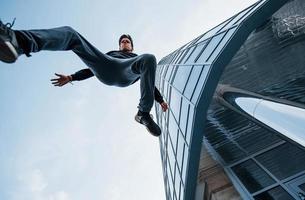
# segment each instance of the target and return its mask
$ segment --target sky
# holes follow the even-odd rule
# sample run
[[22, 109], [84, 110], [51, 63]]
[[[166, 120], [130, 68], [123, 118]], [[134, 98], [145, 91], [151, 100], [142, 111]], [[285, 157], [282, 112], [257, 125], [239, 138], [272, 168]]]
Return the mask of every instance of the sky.
[[[153, 200], [165, 200], [164, 187], [158, 138], [151, 136], [144, 127], [134, 121], [140, 96], [139, 82], [127, 88], [121, 88], [102, 84], [95, 77], [59, 88], [52, 85], [50, 79], [55, 78], [54, 73], [70, 74], [87, 67], [74, 53], [59, 51], [55, 52], [44, 51], [34, 54], [29, 58], [21, 55], [15, 64], [0, 63], [0, 200], [103, 200], [136, 200], [140, 199]], [[149, 53], [155, 54], [158, 60], [255, 2], [255, 0], [153, 0], [124, 0], [64, 0], [41, 1], [29, 0], [2, 0], [0, 18], [5, 23], [17, 18], [13, 30], [44, 29], [68, 25], [72, 27], [103, 52], [118, 49], [118, 39], [121, 34], [128, 33], [134, 38], [134, 52], [138, 54]]]

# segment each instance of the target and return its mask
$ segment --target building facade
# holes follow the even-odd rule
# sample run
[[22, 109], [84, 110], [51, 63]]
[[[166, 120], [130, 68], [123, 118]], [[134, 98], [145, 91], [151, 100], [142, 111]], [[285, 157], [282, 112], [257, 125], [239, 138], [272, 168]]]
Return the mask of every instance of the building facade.
[[264, 200], [275, 199], [283, 200], [296, 199], [305, 199], [305, 55], [305, 0], [262, 0], [249, 7], [165, 57], [158, 63], [156, 85], [169, 105], [169, 111], [164, 113], [156, 105], [157, 120], [162, 130], [160, 138], [160, 146], [166, 195], [166, 200], [251, 199], [260, 199]]

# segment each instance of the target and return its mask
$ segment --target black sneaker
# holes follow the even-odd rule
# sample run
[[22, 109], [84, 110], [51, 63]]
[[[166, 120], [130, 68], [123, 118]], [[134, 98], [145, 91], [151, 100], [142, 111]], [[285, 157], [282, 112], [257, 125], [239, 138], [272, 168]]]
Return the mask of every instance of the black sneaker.
[[11, 23], [3, 24], [1, 20], [0, 21], [0, 60], [7, 63], [12, 63], [16, 61], [18, 57], [18, 49], [19, 49], [16, 37], [14, 31], [11, 29], [15, 21], [15, 18], [12, 24]]
[[157, 136], [161, 135], [161, 130], [158, 125], [154, 122], [150, 114], [149, 113], [141, 112], [140, 111], [136, 114], [135, 119], [138, 123], [145, 125], [147, 129], [153, 136]]

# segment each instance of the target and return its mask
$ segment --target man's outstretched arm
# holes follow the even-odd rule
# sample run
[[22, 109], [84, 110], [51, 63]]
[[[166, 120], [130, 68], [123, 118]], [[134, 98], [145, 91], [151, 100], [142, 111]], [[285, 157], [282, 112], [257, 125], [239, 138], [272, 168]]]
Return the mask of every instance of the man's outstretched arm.
[[87, 68], [88, 69], [83, 69], [71, 75], [64, 75], [55, 73], [55, 75], [59, 77], [60, 78], [52, 79], [51, 78], [52, 83], [54, 86], [58, 86], [60, 87], [68, 83], [73, 81], [77, 81], [84, 80], [93, 76], [95, 76], [94, 75], [91, 70]]
[[158, 89], [155, 87], [154, 94], [155, 99], [161, 106], [163, 111], [165, 112], [168, 108], [168, 104], [165, 102], [164, 101], [162, 96]]

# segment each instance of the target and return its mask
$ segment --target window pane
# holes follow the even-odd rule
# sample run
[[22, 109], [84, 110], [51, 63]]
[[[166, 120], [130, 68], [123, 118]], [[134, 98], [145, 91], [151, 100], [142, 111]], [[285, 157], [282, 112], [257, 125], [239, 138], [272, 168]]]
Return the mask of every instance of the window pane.
[[182, 175], [183, 183], [185, 184], [186, 179], [186, 175], [188, 174], [186, 174], [188, 166], [188, 148], [185, 148], [184, 153], [183, 164], [182, 171]]
[[177, 92], [175, 88], [172, 88], [171, 92], [171, 96], [169, 108], [171, 109], [177, 121], [179, 120], [180, 107], [181, 99], [181, 95]]
[[242, 163], [232, 168], [232, 169], [236, 174], [241, 181], [250, 192], [251, 193], [253, 193], [270, 185], [276, 182], [267, 174], [255, 163], [251, 160]]
[[277, 187], [262, 193], [254, 197], [255, 199], [256, 200], [295, 200], [281, 187]]
[[217, 46], [223, 37], [225, 33], [225, 32], [222, 33], [217, 35], [212, 38], [205, 49], [202, 53], [198, 59], [197, 61], [196, 59], [196, 63], [205, 63], [207, 59], [211, 54], [212, 52]]
[[194, 89], [200, 75], [200, 73], [203, 67], [201, 66], [194, 66], [192, 70], [191, 75], [187, 84], [186, 88], [184, 92], [184, 95], [189, 99], [191, 99], [191, 97], [193, 93]]
[[281, 180], [304, 170], [305, 170], [305, 151], [299, 148], [295, 145], [291, 145], [290, 143], [286, 143], [282, 145], [263, 154], [256, 157], [257, 160], [261, 163], [273, 174], [278, 178]]
[[194, 63], [195, 60], [199, 54], [206, 45], [206, 43], [199, 43], [196, 47], [196, 48], [193, 52], [188, 59], [186, 63]]
[[177, 139], [178, 127], [176, 122], [171, 112], [169, 115], [169, 133], [172, 140], [173, 145], [174, 149], [175, 151], [176, 149]]
[[191, 64], [190, 66], [182, 66], [178, 67], [173, 84], [178, 90], [182, 93], [186, 84], [188, 78], [190, 74], [192, 68]]
[[212, 29], [206, 33], [204, 35], [198, 42], [198, 43], [214, 35], [218, 32], [226, 25], [229, 20], [229, 19], [225, 21], [219, 25]]
[[188, 106], [189, 104], [185, 98], [183, 98], [182, 101], [181, 115], [179, 125], [180, 123], [180, 129], [182, 130], [182, 134], [185, 136], [187, 122], [188, 114]]
[[203, 70], [202, 71], [198, 82], [194, 93], [192, 97], [192, 100], [191, 101], [195, 104], [198, 100], [200, 94], [202, 90], [202, 89], [204, 86], [205, 81], [210, 68], [210, 65], [205, 65], [207, 66], [203, 66]]
[[188, 121], [187, 126], [186, 137], [186, 141], [188, 145], [189, 145], [191, 141], [189, 140], [191, 140], [192, 128], [193, 122], [194, 110], [193, 106], [190, 105], [189, 110]]
[[186, 50], [185, 49], [184, 57], [183, 55], [181, 61], [179, 61], [179, 63], [184, 64], [186, 60], [186, 58], [187, 60], [189, 56], [193, 51], [196, 46], [192, 46], [192, 47]]
[[184, 145], [185, 144], [183, 136], [180, 131], [179, 133], [178, 141], [177, 154], [177, 160], [180, 171], [181, 171], [182, 167], [182, 163], [183, 159], [182, 161], [183, 157]]
[[221, 41], [217, 47], [213, 52], [211, 56], [208, 58], [207, 62], [213, 62], [216, 57], [224, 47], [225, 45], [233, 34], [235, 32], [236, 28], [233, 28], [229, 30]]

